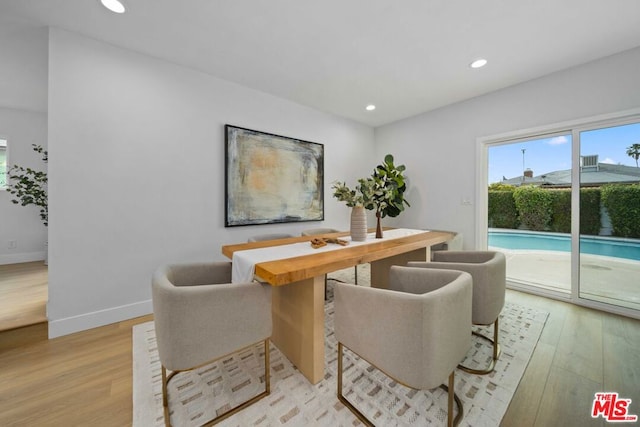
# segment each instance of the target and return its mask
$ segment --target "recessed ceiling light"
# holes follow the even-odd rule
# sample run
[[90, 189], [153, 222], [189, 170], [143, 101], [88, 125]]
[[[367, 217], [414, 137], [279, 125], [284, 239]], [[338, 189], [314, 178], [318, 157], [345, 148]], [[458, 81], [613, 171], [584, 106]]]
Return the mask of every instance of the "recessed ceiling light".
[[123, 13], [125, 12], [125, 8], [123, 4], [118, 0], [101, 0], [102, 5], [111, 11], [115, 13]]
[[471, 63], [470, 66], [472, 68], [480, 68], [486, 65], [488, 61], [487, 60], [483, 58], [479, 58]]
[[375, 110], [376, 106], [372, 104], [368, 105], [367, 104], [366, 109], [367, 111], [371, 111]]

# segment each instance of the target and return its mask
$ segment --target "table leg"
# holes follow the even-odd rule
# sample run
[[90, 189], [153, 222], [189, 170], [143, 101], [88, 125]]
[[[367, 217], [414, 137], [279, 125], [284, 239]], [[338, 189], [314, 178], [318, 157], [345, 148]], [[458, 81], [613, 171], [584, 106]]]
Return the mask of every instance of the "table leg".
[[324, 275], [272, 288], [272, 304], [273, 324], [272, 341], [285, 356], [295, 365], [312, 384], [316, 384], [324, 378]]
[[405, 266], [410, 261], [423, 261], [430, 260], [430, 247], [420, 249], [400, 254], [390, 257], [371, 262], [371, 287], [386, 289], [389, 287], [389, 270], [392, 265], [398, 265]]

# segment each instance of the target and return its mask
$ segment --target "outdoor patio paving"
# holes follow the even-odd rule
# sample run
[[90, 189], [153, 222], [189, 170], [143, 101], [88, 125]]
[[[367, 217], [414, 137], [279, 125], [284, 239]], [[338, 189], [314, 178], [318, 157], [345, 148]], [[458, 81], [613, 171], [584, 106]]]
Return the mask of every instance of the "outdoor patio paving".
[[[586, 254], [582, 254], [580, 263], [581, 291], [581, 297], [638, 310], [640, 309], [640, 261]], [[570, 253], [555, 251], [525, 250], [513, 250], [494, 247], [488, 249], [504, 252], [507, 258], [507, 279], [513, 281], [536, 286], [548, 290], [570, 294], [571, 273], [570, 258]]]

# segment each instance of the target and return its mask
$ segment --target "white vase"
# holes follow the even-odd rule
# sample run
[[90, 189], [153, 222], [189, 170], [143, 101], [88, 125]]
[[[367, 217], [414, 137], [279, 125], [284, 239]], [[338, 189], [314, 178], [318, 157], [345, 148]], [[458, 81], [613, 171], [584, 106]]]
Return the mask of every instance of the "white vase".
[[367, 236], [367, 222], [366, 213], [364, 207], [360, 206], [356, 206], [352, 208], [351, 216], [350, 233], [352, 241], [365, 241]]

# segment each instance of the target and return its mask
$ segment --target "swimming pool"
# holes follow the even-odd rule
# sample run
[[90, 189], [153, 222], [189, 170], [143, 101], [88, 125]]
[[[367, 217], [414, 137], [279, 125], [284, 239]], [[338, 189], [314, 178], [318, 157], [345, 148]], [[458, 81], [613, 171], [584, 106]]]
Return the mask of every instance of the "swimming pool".
[[[488, 246], [507, 249], [525, 249], [570, 252], [571, 248], [570, 234], [556, 233], [533, 232], [513, 230], [490, 230], [488, 234]], [[589, 236], [580, 238], [580, 251], [583, 253], [636, 260], [640, 260], [640, 240], [619, 238]]]

